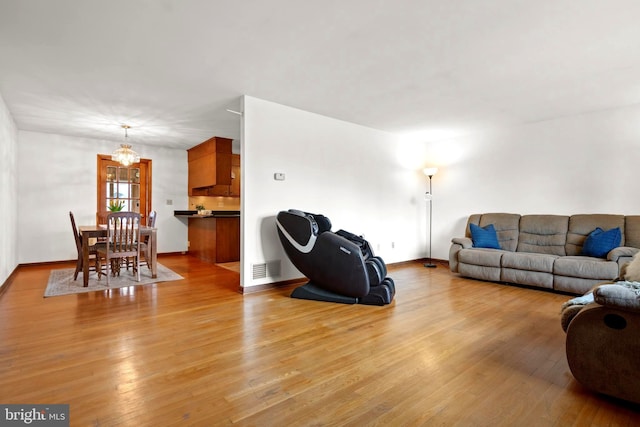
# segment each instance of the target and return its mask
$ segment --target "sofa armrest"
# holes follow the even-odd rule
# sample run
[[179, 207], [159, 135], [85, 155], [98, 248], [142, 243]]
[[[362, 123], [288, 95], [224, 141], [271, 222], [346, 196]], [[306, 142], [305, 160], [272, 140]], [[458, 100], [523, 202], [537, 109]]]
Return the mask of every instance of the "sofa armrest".
[[593, 292], [595, 302], [603, 306], [621, 309], [640, 313], [640, 283], [636, 282], [620, 282], [625, 284], [625, 286], [617, 284], [607, 284], [596, 287]]
[[473, 247], [472, 239], [467, 237], [455, 237], [457, 238], [452, 238], [452, 243], [460, 245], [463, 248], [469, 248]]
[[465, 237], [461, 238], [452, 238], [452, 244], [449, 251], [449, 267], [451, 272], [456, 273], [458, 272], [458, 253], [461, 249], [470, 248], [472, 247], [472, 239]]
[[640, 251], [640, 249], [632, 247], [617, 247], [610, 251], [607, 255], [607, 259], [610, 261], [614, 261], [618, 262], [618, 259], [622, 257], [632, 257]]

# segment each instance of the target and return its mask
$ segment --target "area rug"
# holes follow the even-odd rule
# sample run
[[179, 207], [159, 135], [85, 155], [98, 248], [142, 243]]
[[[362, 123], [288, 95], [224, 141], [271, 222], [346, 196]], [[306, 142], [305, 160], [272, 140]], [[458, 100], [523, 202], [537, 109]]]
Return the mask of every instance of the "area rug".
[[44, 295], [46, 297], [74, 294], [90, 292], [134, 286], [145, 285], [154, 283], [179, 280], [184, 278], [168, 268], [158, 263], [157, 266], [157, 278], [151, 278], [151, 271], [145, 267], [141, 268], [140, 273], [140, 281], [136, 282], [135, 278], [130, 271], [123, 270], [120, 276], [110, 277], [108, 288], [104, 276], [98, 282], [96, 272], [90, 272], [88, 287], [83, 287], [83, 272], [78, 273], [77, 280], [73, 281], [74, 268], [52, 270], [49, 279]]

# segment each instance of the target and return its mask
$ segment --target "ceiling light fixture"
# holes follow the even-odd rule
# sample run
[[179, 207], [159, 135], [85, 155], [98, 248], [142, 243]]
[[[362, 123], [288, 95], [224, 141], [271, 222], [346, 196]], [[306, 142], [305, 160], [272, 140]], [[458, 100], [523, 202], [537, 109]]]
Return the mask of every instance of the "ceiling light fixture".
[[140, 162], [140, 157], [138, 153], [133, 150], [131, 145], [127, 143], [129, 125], [123, 125], [121, 126], [125, 131], [125, 143], [121, 144], [112, 154], [112, 160], [118, 162], [124, 166], [128, 166], [134, 163]]

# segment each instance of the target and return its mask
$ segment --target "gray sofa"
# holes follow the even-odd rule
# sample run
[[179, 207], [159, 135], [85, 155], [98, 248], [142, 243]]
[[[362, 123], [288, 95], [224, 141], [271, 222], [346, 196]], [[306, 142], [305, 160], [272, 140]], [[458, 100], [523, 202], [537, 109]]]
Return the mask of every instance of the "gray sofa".
[[[556, 215], [523, 215], [508, 213], [473, 214], [468, 218], [465, 237], [453, 238], [449, 256], [450, 270], [463, 276], [484, 280], [525, 285], [581, 295], [588, 291], [596, 284], [613, 281], [619, 277], [622, 266], [630, 261], [640, 249], [640, 216], [631, 216], [604, 214]], [[597, 226], [606, 231], [618, 227], [622, 233], [620, 246], [613, 249], [603, 258], [580, 255], [585, 239]], [[483, 227], [493, 224], [501, 249], [474, 248], [471, 237], [470, 223]]]

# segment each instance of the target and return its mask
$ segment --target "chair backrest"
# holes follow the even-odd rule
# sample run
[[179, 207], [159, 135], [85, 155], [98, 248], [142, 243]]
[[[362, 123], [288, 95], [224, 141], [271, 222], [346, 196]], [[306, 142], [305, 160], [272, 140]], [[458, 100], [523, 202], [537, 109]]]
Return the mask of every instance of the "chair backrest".
[[96, 212], [96, 225], [106, 224], [108, 212], [106, 211], [104, 212]]
[[117, 257], [137, 256], [140, 249], [140, 214], [135, 212], [114, 212], [107, 215], [108, 238], [107, 241], [107, 253]]
[[80, 238], [79, 235], [73, 214], [70, 210], [69, 214], [73, 232], [77, 250], [79, 256], [80, 255], [82, 254], [82, 243]]
[[147, 226], [150, 227], [155, 227], [157, 212], [154, 210], [149, 213], [147, 219]]

